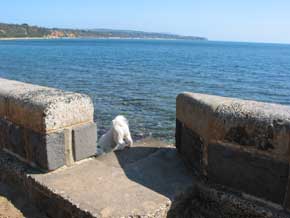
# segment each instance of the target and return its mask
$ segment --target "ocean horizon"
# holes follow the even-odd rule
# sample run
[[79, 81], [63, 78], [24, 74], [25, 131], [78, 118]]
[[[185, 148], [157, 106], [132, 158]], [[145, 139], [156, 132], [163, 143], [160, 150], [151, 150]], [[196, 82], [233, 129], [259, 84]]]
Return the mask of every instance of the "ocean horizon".
[[58, 88], [60, 89], [88, 94], [93, 100], [95, 108], [95, 121], [97, 122], [100, 135], [109, 127], [112, 119], [119, 114], [125, 115], [128, 119], [134, 139], [150, 136], [168, 141], [174, 141], [175, 115], [175, 99], [177, 94], [186, 91], [203, 93], [290, 105], [290, 45], [277, 43], [230, 42], [218, 41], [167, 40], [121, 39], [31, 39], [29, 40], [0, 40], [0, 77]]
[[1, 38], [0, 36], [0, 41], [23, 41], [30, 40], [34, 41], [43, 40], [90, 40], [138, 40], [144, 41], [148, 40], [159, 41], [182, 41], [203, 42], [224, 43], [254, 44], [260, 44], [277, 45], [281, 45], [290, 46], [290, 43], [285, 42], [259, 41], [244, 41], [224, 40], [207, 39], [205, 40], [177, 39], [171, 38], [173, 39], [157, 38], [145, 38], [139, 37], [141, 38], [135, 37], [85, 37], [62, 37], [56, 38], [36, 37], [7, 37]]

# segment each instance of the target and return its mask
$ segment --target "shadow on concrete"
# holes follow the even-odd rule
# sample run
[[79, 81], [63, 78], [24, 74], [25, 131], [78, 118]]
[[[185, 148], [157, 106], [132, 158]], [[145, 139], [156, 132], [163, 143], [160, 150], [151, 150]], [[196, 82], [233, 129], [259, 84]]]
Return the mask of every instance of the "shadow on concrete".
[[[118, 160], [120, 165], [129, 179], [158, 193], [172, 200], [180, 193], [181, 193], [191, 186], [193, 181], [193, 175], [188, 171], [183, 162], [177, 153], [176, 149], [173, 147], [154, 147], [154, 143], [149, 146], [138, 146], [134, 147], [125, 150], [114, 152]], [[147, 142], [145, 145], [149, 144]]]
[[[4, 204], [8, 206], [9, 210], [2, 209], [0, 204], [0, 218], [1, 216], [1, 212], [8, 214], [3, 217], [12, 217], [16, 218], [20, 217], [33, 218], [47, 218], [47, 216], [36, 208], [33, 202], [30, 201], [27, 195], [30, 193], [23, 193], [27, 191], [23, 185], [17, 177], [23, 174], [23, 175], [34, 174], [38, 174], [43, 173], [38, 169], [32, 167], [20, 161], [15, 157], [0, 150], [0, 196]], [[21, 212], [23, 216], [19, 216]]]
[[0, 193], [1, 203], [3, 207], [3, 209], [0, 204], [0, 218], [2, 213], [2, 215], [5, 214], [4, 218], [5, 217], [22, 218], [22, 217], [31, 218], [48, 218], [45, 214], [41, 212], [35, 207], [33, 203], [28, 200], [25, 196], [25, 194], [20, 191], [17, 187], [13, 187], [13, 188], [2, 182], [0, 182]]

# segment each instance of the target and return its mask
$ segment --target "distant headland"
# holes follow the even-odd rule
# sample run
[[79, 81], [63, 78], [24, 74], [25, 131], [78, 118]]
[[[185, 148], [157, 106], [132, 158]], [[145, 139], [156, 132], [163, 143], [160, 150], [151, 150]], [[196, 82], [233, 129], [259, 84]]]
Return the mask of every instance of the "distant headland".
[[146, 39], [174, 39], [197, 40], [208, 40], [204, 37], [194, 36], [186, 36], [174, 34], [164, 33], [159, 33], [139, 31], [127, 30], [100, 29], [77, 29], [55, 28], [49, 28], [27, 25], [29, 24], [12, 24], [0, 23], [0, 39], [26, 39], [35, 38], [39, 39], [61, 38], [119, 38]]

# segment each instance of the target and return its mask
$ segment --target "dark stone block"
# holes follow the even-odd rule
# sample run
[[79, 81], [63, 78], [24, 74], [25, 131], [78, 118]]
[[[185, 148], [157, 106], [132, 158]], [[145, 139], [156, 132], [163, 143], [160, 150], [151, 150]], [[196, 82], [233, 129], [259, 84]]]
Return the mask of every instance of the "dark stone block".
[[96, 154], [96, 149], [97, 133], [96, 124], [94, 123], [90, 123], [92, 124], [88, 124], [76, 127], [72, 130], [72, 137], [73, 153], [75, 161], [78, 161], [87, 158]]
[[2, 149], [6, 146], [8, 137], [7, 138], [8, 134], [8, 124], [6, 120], [0, 118], [0, 149]]
[[177, 121], [177, 127], [176, 134], [177, 136], [176, 141], [177, 145], [176, 145], [179, 152], [182, 156], [186, 162], [189, 167], [194, 169], [197, 174], [201, 175], [202, 171], [202, 157], [203, 141], [201, 137], [190, 129], [188, 128], [179, 121]]
[[47, 154], [48, 168], [49, 170], [53, 170], [60, 167], [65, 165], [65, 146], [64, 131], [60, 131], [62, 132], [49, 133], [51, 134], [46, 135], [46, 148]]
[[35, 164], [41, 168], [45, 170], [53, 170], [62, 166], [65, 165], [65, 156], [64, 135], [63, 131], [47, 134], [43, 134], [35, 132], [31, 130], [20, 127], [16, 125], [11, 122], [4, 119], [0, 119], [0, 148], [4, 148]]
[[24, 136], [24, 128], [20, 127], [5, 119], [1, 118], [0, 121], [0, 147], [4, 148], [18, 155], [23, 158], [26, 158], [26, 154]]
[[8, 137], [7, 141], [8, 149], [10, 150], [14, 153], [22, 157], [22, 158], [26, 158], [26, 154], [24, 137], [24, 128], [18, 126], [12, 123], [10, 123], [8, 129]]
[[29, 161], [34, 163], [41, 168], [47, 170], [53, 170], [65, 165], [65, 156], [64, 135], [64, 131], [45, 134], [37, 133], [33, 131], [29, 131], [27, 138], [27, 145], [29, 152]]
[[[288, 182], [287, 189], [284, 200], [284, 207], [289, 213], [290, 211], [290, 178], [289, 176], [288, 178]], [[289, 175], [290, 177], [290, 167], [289, 169]]]
[[27, 141], [26, 145], [27, 149], [27, 157], [29, 161], [34, 163], [42, 168], [44, 168], [47, 166], [46, 145], [45, 135], [43, 134], [37, 133], [31, 130], [28, 130], [27, 133]]
[[182, 122], [181, 122], [177, 119], [176, 118], [176, 122], [175, 137], [175, 145], [177, 149], [178, 152], [182, 152], [180, 150], [181, 145], [182, 129], [183, 125]]
[[238, 148], [240, 147], [235, 147], [222, 144], [210, 144], [208, 148], [208, 177], [211, 182], [225, 186], [250, 194], [279, 204], [283, 204], [288, 178], [289, 167], [287, 161], [276, 160], [260, 154], [255, 154], [248, 151], [243, 151]]

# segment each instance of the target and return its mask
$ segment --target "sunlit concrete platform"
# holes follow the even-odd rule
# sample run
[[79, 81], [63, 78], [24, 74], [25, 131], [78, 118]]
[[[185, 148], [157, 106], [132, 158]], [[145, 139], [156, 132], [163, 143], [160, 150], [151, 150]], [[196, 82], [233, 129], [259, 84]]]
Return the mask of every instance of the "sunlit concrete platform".
[[80, 205], [83, 210], [87, 211], [96, 217], [126, 217], [135, 215], [142, 216], [149, 215], [158, 217], [165, 213], [171, 202], [175, 196], [190, 186], [192, 182], [192, 178], [177, 155], [175, 149], [160, 142], [147, 140], [139, 143], [133, 147], [124, 151], [112, 152], [103, 156], [93, 159], [87, 161], [70, 168], [65, 169], [49, 174], [32, 176], [38, 182], [50, 188], [65, 198], [70, 198], [72, 203], [76, 205]]
[[193, 177], [184, 165], [177, 153], [175, 148], [165, 143], [150, 139], [146, 139], [135, 144], [132, 148], [121, 151], [108, 153], [108, 154], [80, 162], [70, 167], [65, 167], [50, 173], [42, 173], [18, 162], [13, 158], [1, 152], [1, 174], [2, 180], [11, 183], [16, 183], [22, 187], [39, 208], [46, 212], [51, 217], [165, 217], [175, 197], [191, 187], [193, 182]]

